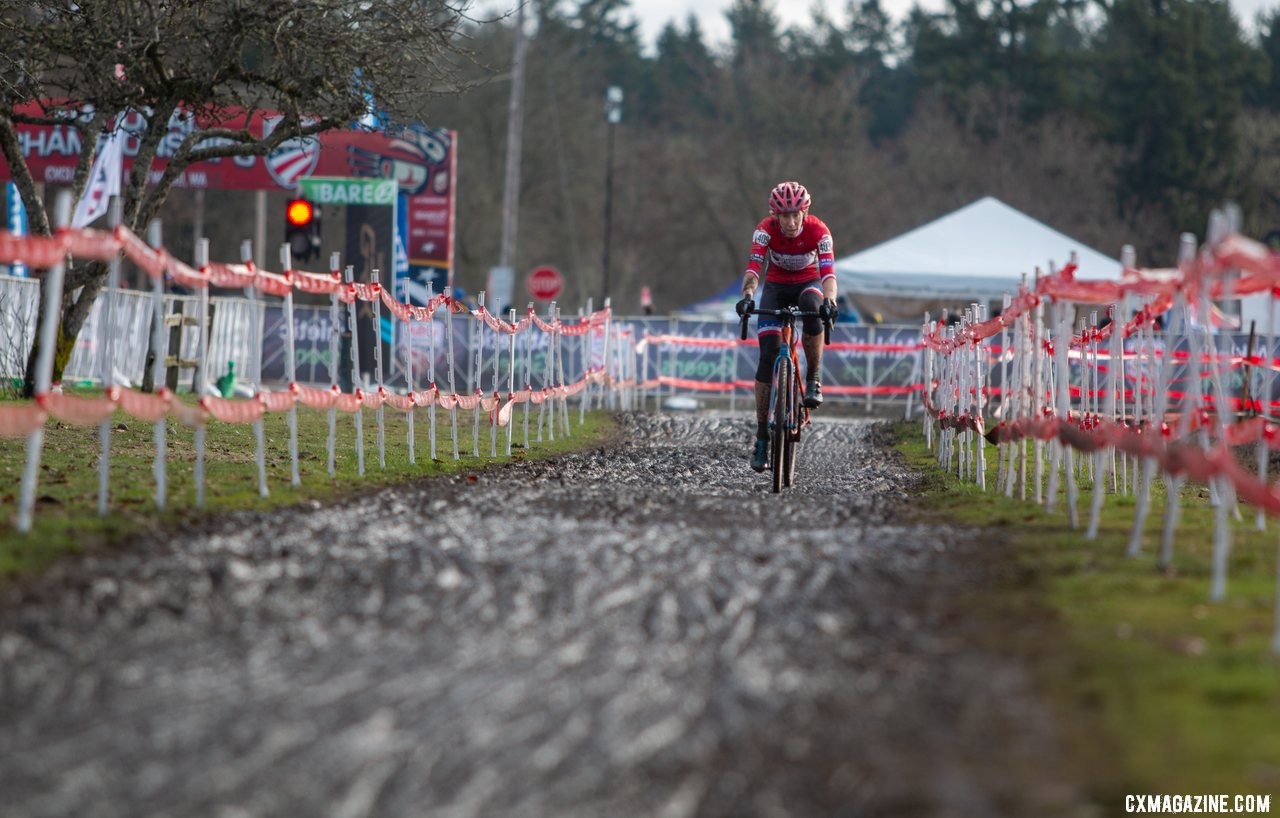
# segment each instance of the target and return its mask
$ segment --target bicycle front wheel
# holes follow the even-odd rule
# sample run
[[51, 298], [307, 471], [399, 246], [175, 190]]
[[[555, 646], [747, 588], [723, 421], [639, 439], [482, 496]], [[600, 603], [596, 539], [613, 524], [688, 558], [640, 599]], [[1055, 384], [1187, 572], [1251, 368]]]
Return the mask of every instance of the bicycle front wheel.
[[782, 458], [783, 484], [786, 488], [793, 486], [795, 481], [796, 457], [796, 448], [798, 444], [797, 436], [789, 433], [785, 435], [785, 447]]
[[771, 449], [770, 453], [774, 493], [779, 493], [786, 483], [784, 473], [787, 466], [785, 454], [790, 448], [789, 420], [791, 396], [795, 388], [795, 382], [791, 359], [781, 354], [775, 366], [775, 373], [772, 398]]

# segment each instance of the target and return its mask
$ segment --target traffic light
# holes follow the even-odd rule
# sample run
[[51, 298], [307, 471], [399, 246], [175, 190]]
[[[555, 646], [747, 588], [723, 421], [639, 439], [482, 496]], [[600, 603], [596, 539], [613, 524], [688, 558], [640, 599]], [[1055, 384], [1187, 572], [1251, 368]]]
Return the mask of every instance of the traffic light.
[[308, 261], [319, 257], [321, 248], [320, 228], [321, 224], [320, 211], [308, 199], [296, 198], [287, 202], [286, 211], [285, 240], [289, 244], [293, 261]]

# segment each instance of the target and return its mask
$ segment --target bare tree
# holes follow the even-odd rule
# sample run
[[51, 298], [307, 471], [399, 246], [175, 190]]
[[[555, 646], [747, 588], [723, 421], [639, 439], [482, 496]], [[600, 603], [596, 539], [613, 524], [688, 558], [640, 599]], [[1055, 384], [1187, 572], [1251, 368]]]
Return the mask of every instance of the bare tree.
[[[208, 0], [196, 4], [182, 0], [33, 0], [0, 10], [0, 147], [25, 204], [33, 234], [51, 234], [46, 210], [22, 151], [17, 126], [75, 124], [84, 135], [72, 184], [77, 197], [85, 185], [96, 147], [96, 138], [126, 114], [143, 125], [133, 136], [139, 145], [131, 172], [122, 184], [123, 224], [138, 231], [157, 214], [175, 182], [191, 164], [223, 157], [265, 155], [288, 140], [349, 126], [366, 113], [372, 99], [381, 111], [411, 122], [430, 95], [457, 90], [455, 70], [467, 53], [462, 35], [467, 6], [438, 0]], [[76, 337], [105, 278], [105, 264], [91, 263], [68, 269], [55, 360], [55, 381], [66, 365]], [[267, 113], [283, 117], [268, 134], [252, 132], [246, 124]], [[180, 117], [186, 133], [178, 145], [169, 142], [170, 122]], [[37, 350], [31, 349], [25, 388], [31, 393]], [[148, 184], [158, 157], [168, 160], [157, 182]]]

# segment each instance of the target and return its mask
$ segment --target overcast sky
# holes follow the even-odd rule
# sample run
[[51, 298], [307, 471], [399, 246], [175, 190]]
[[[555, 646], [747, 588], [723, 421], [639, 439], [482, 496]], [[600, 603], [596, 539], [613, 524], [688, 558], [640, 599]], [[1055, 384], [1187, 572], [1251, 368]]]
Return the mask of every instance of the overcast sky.
[[[733, 5], [731, 0], [631, 0], [630, 11], [640, 23], [644, 42], [651, 48], [659, 32], [666, 23], [673, 20], [683, 29], [685, 21], [691, 12], [696, 16], [708, 42], [714, 46], [722, 44], [728, 39], [729, 29], [724, 12]], [[837, 22], [845, 22], [844, 10], [849, 5], [848, 0], [779, 0], [772, 5], [785, 27], [795, 24], [807, 25], [811, 20], [815, 1], [820, 3]], [[1280, 0], [1229, 0], [1246, 30], [1251, 30], [1257, 12], [1280, 7]], [[937, 11], [944, 7], [944, 0], [881, 0], [883, 7], [892, 15], [901, 19], [916, 1], [927, 10]], [[486, 5], [495, 8], [514, 7], [508, 0], [491, 0]]]
[[[727, 40], [730, 31], [724, 12], [732, 6], [732, 0], [700, 0], [695, 4], [685, 0], [631, 0], [631, 10], [641, 25], [644, 40], [650, 47], [667, 21], [676, 20], [681, 29], [691, 10], [696, 16], [709, 43], [719, 44]], [[773, 5], [784, 27], [794, 24], [807, 25], [813, 18], [813, 10], [815, 1], [825, 8], [836, 22], [845, 22], [844, 10], [849, 6], [848, 0], [782, 0]], [[1251, 30], [1255, 16], [1259, 11], [1275, 9], [1280, 5], [1280, 0], [1229, 0], [1237, 16], [1247, 30]], [[881, 0], [883, 9], [900, 19], [916, 2], [928, 11], [941, 11], [945, 6], [944, 0]]]

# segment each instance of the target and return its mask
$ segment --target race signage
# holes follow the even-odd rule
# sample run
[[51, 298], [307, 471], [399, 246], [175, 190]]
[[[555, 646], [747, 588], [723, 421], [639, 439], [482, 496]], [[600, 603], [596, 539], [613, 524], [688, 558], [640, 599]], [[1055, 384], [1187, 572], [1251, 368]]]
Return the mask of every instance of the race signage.
[[299, 189], [303, 198], [320, 205], [350, 205], [395, 206], [399, 183], [394, 179], [324, 177], [309, 177], [299, 180]]
[[533, 269], [527, 276], [526, 285], [530, 294], [535, 300], [547, 301], [557, 298], [563, 290], [564, 281], [563, 277], [557, 269], [551, 266], [544, 265]]
[[[451, 285], [453, 254], [457, 132], [414, 124], [386, 127], [380, 131], [336, 130], [285, 141], [268, 155], [224, 157], [193, 164], [179, 174], [174, 187], [219, 190], [296, 190], [300, 180], [313, 176], [395, 180], [406, 202], [403, 238], [413, 280], [435, 279], [437, 293]], [[51, 185], [70, 185], [83, 143], [79, 127], [88, 120], [72, 120], [60, 125], [17, 125], [18, 145], [36, 181]], [[191, 132], [212, 128], [268, 135], [282, 122], [279, 112], [225, 110], [213, 117], [183, 109], [173, 112], [148, 178], [153, 185], [163, 176], [169, 157]], [[129, 173], [140, 150], [140, 136], [150, 125], [145, 115], [129, 110], [122, 117], [124, 172]], [[34, 101], [18, 108], [23, 112], [37, 114], [44, 110]], [[226, 138], [210, 136], [196, 147], [215, 147]], [[0, 181], [10, 178], [8, 163], [0, 160]]]

